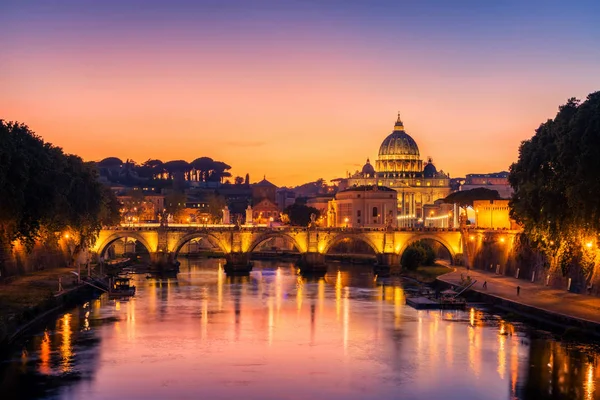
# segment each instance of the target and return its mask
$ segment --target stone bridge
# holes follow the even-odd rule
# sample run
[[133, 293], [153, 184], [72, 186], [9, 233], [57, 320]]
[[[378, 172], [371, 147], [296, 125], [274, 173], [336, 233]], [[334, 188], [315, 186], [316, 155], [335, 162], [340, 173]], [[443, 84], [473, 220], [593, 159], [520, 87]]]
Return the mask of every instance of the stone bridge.
[[324, 263], [324, 256], [338, 243], [347, 238], [364, 242], [371, 247], [376, 255], [380, 266], [399, 266], [401, 255], [409, 244], [422, 239], [430, 239], [438, 242], [448, 250], [453, 259], [458, 254], [462, 254], [463, 243], [461, 231], [452, 229], [388, 230], [333, 228], [320, 228], [312, 229], [296, 227], [255, 228], [227, 228], [188, 226], [176, 227], [135, 226], [129, 227], [123, 226], [102, 230], [92, 250], [102, 257], [112, 243], [120, 239], [129, 238], [139, 241], [150, 253], [153, 262], [171, 262], [176, 259], [183, 246], [190, 241], [199, 238], [205, 239], [223, 252], [230, 267], [242, 268], [248, 265], [249, 256], [260, 244], [273, 237], [280, 237], [288, 239], [302, 256], [306, 266], [313, 266]]

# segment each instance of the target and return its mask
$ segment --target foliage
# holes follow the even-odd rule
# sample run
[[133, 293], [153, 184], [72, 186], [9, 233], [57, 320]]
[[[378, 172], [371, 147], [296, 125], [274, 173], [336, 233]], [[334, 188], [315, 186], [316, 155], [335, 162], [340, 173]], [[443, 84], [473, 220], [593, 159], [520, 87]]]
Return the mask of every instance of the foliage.
[[496, 200], [501, 198], [499, 194], [496, 190], [492, 190], [485, 188], [475, 188], [470, 190], [462, 191], [455, 192], [449, 195], [444, 199], [444, 203], [453, 203], [457, 204], [462, 207], [473, 206], [473, 200]]
[[[161, 187], [173, 186], [170, 183], [177, 178], [183, 178], [190, 181], [209, 182], [222, 182], [224, 178], [232, 177], [228, 170], [232, 167], [224, 162], [214, 160], [208, 157], [201, 157], [196, 159], [189, 163], [184, 160], [173, 160], [164, 162], [156, 159], [148, 159], [140, 165], [129, 159], [124, 162], [120, 159], [115, 157], [109, 157], [104, 159], [97, 164], [101, 175], [111, 182], [132, 185], [139, 185], [143, 183], [144, 186]], [[166, 181], [170, 185], [165, 185]]]
[[328, 193], [329, 188], [326, 183], [324, 179], [320, 178], [313, 182], [310, 182], [293, 188], [294, 192], [296, 192], [299, 197], [313, 197], [317, 195], [322, 194]]
[[223, 215], [223, 210], [227, 205], [225, 197], [216, 193], [211, 193], [207, 198], [208, 207], [208, 211], [211, 217], [213, 223], [221, 223]]
[[40, 232], [46, 232], [44, 238], [57, 237], [56, 232], [68, 231], [72, 235], [74, 255], [94, 242], [103, 223], [112, 223], [119, 218], [117, 202], [112, 192], [106, 190], [98, 180], [98, 175], [95, 164], [83, 162], [78, 156], [64, 154], [61, 149], [45, 142], [22, 124], [0, 120], [0, 186], [3, 190], [3, 194], [0, 198], [0, 241], [3, 248], [17, 240], [25, 244], [26, 248], [31, 249], [33, 245], [40, 237]]
[[406, 270], [416, 270], [420, 266], [426, 265], [430, 266], [435, 264], [436, 256], [434, 249], [427, 243], [423, 241], [418, 241], [408, 246], [402, 255], [401, 264]]
[[187, 198], [183, 192], [175, 191], [165, 196], [165, 205], [166, 213], [171, 215], [175, 221], [180, 221], [184, 219], [184, 215], [183, 215], [186, 204]]
[[404, 269], [413, 271], [417, 269], [422, 263], [423, 259], [425, 256], [423, 250], [417, 247], [409, 246], [404, 252], [401, 259], [401, 264]]
[[320, 213], [318, 209], [300, 204], [296, 203], [289, 206], [284, 210], [285, 219], [289, 219], [290, 225], [303, 226], [308, 226], [311, 220], [311, 214], [315, 214], [315, 217], [318, 219]]
[[600, 167], [600, 91], [589, 95], [584, 103], [573, 98], [560, 108], [555, 118], [541, 124], [532, 138], [521, 143], [518, 161], [510, 167], [509, 181], [515, 192], [511, 200], [511, 216], [522, 225], [533, 247], [543, 251], [557, 268], [561, 268], [565, 274], [573, 263], [579, 264], [587, 273], [593, 267], [597, 236], [600, 232], [600, 203], [597, 198], [600, 193], [600, 180], [598, 176]]

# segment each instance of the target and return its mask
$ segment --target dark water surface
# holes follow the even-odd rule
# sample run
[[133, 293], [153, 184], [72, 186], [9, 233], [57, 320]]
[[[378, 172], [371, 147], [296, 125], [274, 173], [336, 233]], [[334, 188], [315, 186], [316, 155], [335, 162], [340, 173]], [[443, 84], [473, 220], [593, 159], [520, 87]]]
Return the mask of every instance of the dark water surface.
[[599, 353], [592, 345], [562, 343], [550, 335], [475, 309], [464, 312], [417, 311], [405, 305], [405, 291], [401, 281], [376, 282], [368, 267], [332, 264], [325, 279], [304, 279], [297, 276], [291, 263], [257, 263], [249, 278], [227, 278], [217, 259], [184, 262], [176, 279], [155, 280], [136, 275], [137, 295], [128, 301], [109, 300], [105, 296], [63, 314], [41, 331], [27, 338], [0, 366], [0, 399], [235, 399], [565, 399], [600, 399]]

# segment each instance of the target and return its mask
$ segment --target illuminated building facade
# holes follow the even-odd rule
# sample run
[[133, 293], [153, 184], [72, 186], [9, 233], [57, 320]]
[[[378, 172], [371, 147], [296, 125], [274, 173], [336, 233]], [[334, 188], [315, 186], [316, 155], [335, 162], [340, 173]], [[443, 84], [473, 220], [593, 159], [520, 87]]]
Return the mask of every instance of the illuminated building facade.
[[476, 223], [476, 228], [491, 229], [516, 229], [517, 227], [516, 222], [510, 218], [509, 200], [473, 200], [473, 207], [475, 211]]
[[425, 204], [433, 204], [435, 200], [442, 199], [451, 194], [450, 177], [442, 171], [438, 171], [430, 157], [425, 164], [421, 159], [419, 149], [414, 139], [406, 133], [399, 114], [393, 132], [384, 139], [380, 147], [375, 167], [371, 166], [369, 159], [362, 170], [347, 178], [346, 187], [369, 185], [375, 185], [393, 189], [398, 192], [397, 212], [400, 218], [407, 221], [409, 226], [415, 224], [418, 220], [423, 221]]
[[334, 200], [329, 201], [328, 219], [327, 224], [330, 227], [367, 228], [383, 228], [387, 226], [397, 227], [397, 192], [392, 189], [375, 185], [363, 186], [352, 187], [337, 193]]

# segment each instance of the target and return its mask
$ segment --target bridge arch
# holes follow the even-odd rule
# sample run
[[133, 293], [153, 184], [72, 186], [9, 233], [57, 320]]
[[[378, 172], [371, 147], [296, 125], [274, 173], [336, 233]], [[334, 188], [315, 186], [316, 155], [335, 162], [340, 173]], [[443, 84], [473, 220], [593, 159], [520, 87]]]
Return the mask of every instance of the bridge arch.
[[254, 251], [259, 245], [272, 238], [278, 237], [290, 240], [295, 248], [299, 253], [303, 253], [303, 247], [298, 241], [295, 237], [289, 234], [281, 232], [270, 232], [261, 235], [254, 239], [248, 248], [247, 252], [250, 253]]
[[370, 237], [366, 235], [353, 233], [342, 233], [337, 235], [336, 235], [328, 240], [324, 247], [322, 251], [323, 254], [327, 254], [331, 248], [340, 242], [345, 239], [359, 240], [365, 243], [373, 250], [376, 255], [382, 253], [376, 244], [372, 241]]
[[104, 257], [107, 250], [112, 244], [118, 240], [123, 239], [127, 239], [132, 238], [141, 243], [146, 249], [150, 254], [155, 250], [145, 238], [141, 235], [136, 232], [116, 232], [107, 237], [98, 247], [97, 255]]
[[450, 256], [450, 264], [453, 265], [456, 253], [453, 246], [446, 240], [442, 237], [438, 235], [434, 234], [420, 234], [412, 237], [407, 240], [401, 247], [399, 253], [401, 258], [408, 246], [418, 241], [427, 239], [435, 241], [440, 244], [449, 252]]
[[224, 253], [228, 253], [227, 247], [222, 243], [221, 239], [214, 235], [210, 233], [206, 232], [194, 232], [181, 237], [178, 241], [175, 246], [173, 250], [174, 257], [176, 258], [183, 247], [187, 243], [193, 240], [198, 238], [205, 239], [211, 244], [216, 246]]

